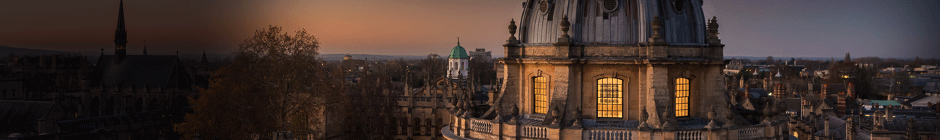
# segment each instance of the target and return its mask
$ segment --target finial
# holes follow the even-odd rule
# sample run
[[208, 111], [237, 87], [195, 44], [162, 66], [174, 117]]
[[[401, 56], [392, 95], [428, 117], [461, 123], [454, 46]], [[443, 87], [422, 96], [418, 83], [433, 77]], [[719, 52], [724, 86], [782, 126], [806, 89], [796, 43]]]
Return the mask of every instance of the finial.
[[460, 41], [458, 36], [457, 38], [457, 43], [458, 47], [460, 45]]
[[656, 38], [660, 37], [660, 31], [662, 24], [661, 18], [658, 15], [654, 17], [652, 23], [652, 27], [654, 32], [653, 37]]
[[721, 44], [720, 38], [718, 38], [718, 30], [719, 26], [717, 22], [717, 20], [715, 16], [713, 16], [713, 17], [710, 21], [709, 19], [707, 25], [708, 25], [707, 29], [708, 35], [708, 43], [711, 44]]
[[570, 22], [568, 21], [568, 17], [566, 14], [563, 18], [561, 23], [559, 24], [562, 26], [561, 29], [563, 32], [562, 36], [560, 37], [566, 39], [570, 38], [569, 34], [568, 36], [568, 31], [570, 26]]
[[512, 36], [508, 39], [511, 40], [517, 40], [515, 36], [514, 35], [516, 32], [517, 26], [515, 24], [514, 19], [511, 19], [511, 21], [509, 27], [508, 27], [510, 31], [509, 32], [511, 35]]
[[104, 49], [102, 48], [100, 48], [101, 52], [101, 55], [104, 55]]

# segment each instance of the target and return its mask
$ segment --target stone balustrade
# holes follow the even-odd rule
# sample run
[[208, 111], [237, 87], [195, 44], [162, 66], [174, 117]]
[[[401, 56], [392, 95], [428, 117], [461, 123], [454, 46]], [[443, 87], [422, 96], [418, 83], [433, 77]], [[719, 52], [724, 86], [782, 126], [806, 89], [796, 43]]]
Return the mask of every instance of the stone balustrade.
[[455, 117], [455, 125], [451, 126], [454, 129], [442, 130], [445, 136], [457, 136], [455, 137], [444, 137], [448, 139], [512, 139], [526, 140], [541, 139], [572, 139], [595, 140], [625, 140], [658, 139], [683, 140], [736, 139], [744, 140], [755, 139], [780, 139], [787, 138], [788, 134], [785, 122], [775, 122], [768, 124], [737, 126], [729, 128], [725, 127], [713, 128], [714, 129], [696, 128], [660, 129], [653, 128], [649, 129], [638, 129], [634, 127], [610, 128], [606, 125], [597, 125], [605, 127], [599, 127], [586, 125], [582, 127], [552, 127], [548, 125], [536, 123], [523, 123], [531, 120], [521, 119], [517, 122], [500, 122], [486, 119], [474, 118]]
[[521, 125], [520, 124], [521, 135], [519, 136], [526, 138], [543, 138], [541, 139], [547, 138], [547, 127], [543, 126], [542, 126]]
[[738, 139], [743, 140], [757, 139], [760, 138], [764, 137], [764, 132], [762, 127], [745, 127], [737, 130], [738, 132]]
[[675, 134], [675, 139], [678, 140], [707, 140], [707, 132], [703, 132], [702, 130], [688, 130], [686, 131], [676, 131]]
[[491, 122], [487, 120], [482, 120], [474, 119], [469, 121], [471, 121], [471, 130], [479, 132], [488, 133], [492, 133], [492, 126], [493, 128], [492, 122]]
[[623, 129], [625, 130], [586, 130], [585, 132], [587, 136], [583, 138], [589, 140], [632, 140], [635, 134], [632, 132], [636, 130], [629, 130]]

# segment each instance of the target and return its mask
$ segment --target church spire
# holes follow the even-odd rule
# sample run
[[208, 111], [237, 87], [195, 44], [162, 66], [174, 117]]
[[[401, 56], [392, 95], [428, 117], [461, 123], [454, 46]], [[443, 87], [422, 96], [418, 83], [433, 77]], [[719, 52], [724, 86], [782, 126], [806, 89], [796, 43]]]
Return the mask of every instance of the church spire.
[[146, 46], [146, 42], [144, 39], [144, 45], [142, 54], [144, 55], [148, 55]]
[[118, 18], [116, 31], [115, 32], [115, 41], [114, 39], [115, 47], [115, 55], [122, 57], [126, 55], [127, 33], [125, 27], [124, 17], [123, 4], [123, 0], [121, 0], [120, 3]]
[[206, 64], [207, 62], [207, 58], [206, 53], [204, 50], [203, 53], [201, 57], [201, 62], [202, 64]]

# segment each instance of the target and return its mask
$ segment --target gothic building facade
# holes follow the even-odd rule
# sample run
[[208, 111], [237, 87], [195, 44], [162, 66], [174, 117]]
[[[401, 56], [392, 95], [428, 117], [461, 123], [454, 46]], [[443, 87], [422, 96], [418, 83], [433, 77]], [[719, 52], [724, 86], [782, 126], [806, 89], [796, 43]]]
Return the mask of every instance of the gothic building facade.
[[193, 97], [199, 91], [195, 89], [196, 84], [189, 71], [181, 62], [178, 55], [148, 55], [144, 49], [143, 55], [127, 55], [128, 32], [125, 28], [123, 1], [121, 1], [118, 15], [117, 28], [115, 32], [115, 51], [113, 55], [107, 55], [102, 52], [92, 73], [88, 77], [88, 84], [84, 92], [78, 95], [81, 101], [80, 108], [77, 115], [80, 118], [65, 120], [59, 120], [56, 124], [58, 132], [52, 136], [58, 139], [116, 139], [177, 138], [172, 129], [172, 123], [180, 122], [188, 109], [187, 97]]
[[505, 66], [499, 73], [505, 77], [501, 88], [488, 109], [478, 112], [473, 106], [457, 105], [460, 110], [456, 112], [454, 122], [449, 128], [440, 130], [447, 139], [691, 139], [784, 138], [786, 134], [785, 119], [781, 110], [776, 109], [776, 102], [761, 106], [765, 120], [757, 122], [748, 121], [739, 115], [737, 108], [730, 106], [723, 76], [723, 45], [718, 37], [718, 24], [716, 18], [705, 20], [700, 0], [529, 0], [523, 3], [523, 13], [517, 27], [514, 20], [510, 22], [510, 37], [504, 45], [506, 56], [498, 61]]

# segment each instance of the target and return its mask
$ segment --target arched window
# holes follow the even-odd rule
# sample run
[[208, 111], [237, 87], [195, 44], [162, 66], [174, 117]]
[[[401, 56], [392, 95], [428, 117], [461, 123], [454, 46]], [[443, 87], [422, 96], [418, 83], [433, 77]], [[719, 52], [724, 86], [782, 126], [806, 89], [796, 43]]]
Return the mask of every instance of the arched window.
[[541, 77], [537, 77], [533, 78], [533, 87], [534, 107], [533, 109], [535, 113], [542, 114], [546, 114], [548, 110], [547, 105], [548, 107], [548, 78], [539, 76]]
[[427, 134], [429, 135], [433, 133], [432, 120], [429, 118], [428, 118], [425, 120], [427, 128], [426, 131], [427, 129]]
[[418, 118], [414, 118], [413, 121], [414, 125], [413, 130], [413, 135], [420, 135], [421, 126], [420, 124], [421, 120]]
[[677, 80], [676, 78], [675, 91], [675, 109], [676, 111], [675, 116], [678, 117], [684, 117], [689, 116], [689, 96], [690, 92], [689, 81], [687, 78], [678, 78]]
[[407, 127], [407, 119], [406, 117], [399, 120], [400, 122], [400, 126], [399, 124], [400, 129], [399, 134], [404, 135], [406, 135], [408, 130]]
[[613, 78], [604, 78], [597, 81], [597, 116], [601, 118], [622, 118], [622, 108], [623, 102], [622, 98], [623, 92], [623, 82], [621, 79]]

